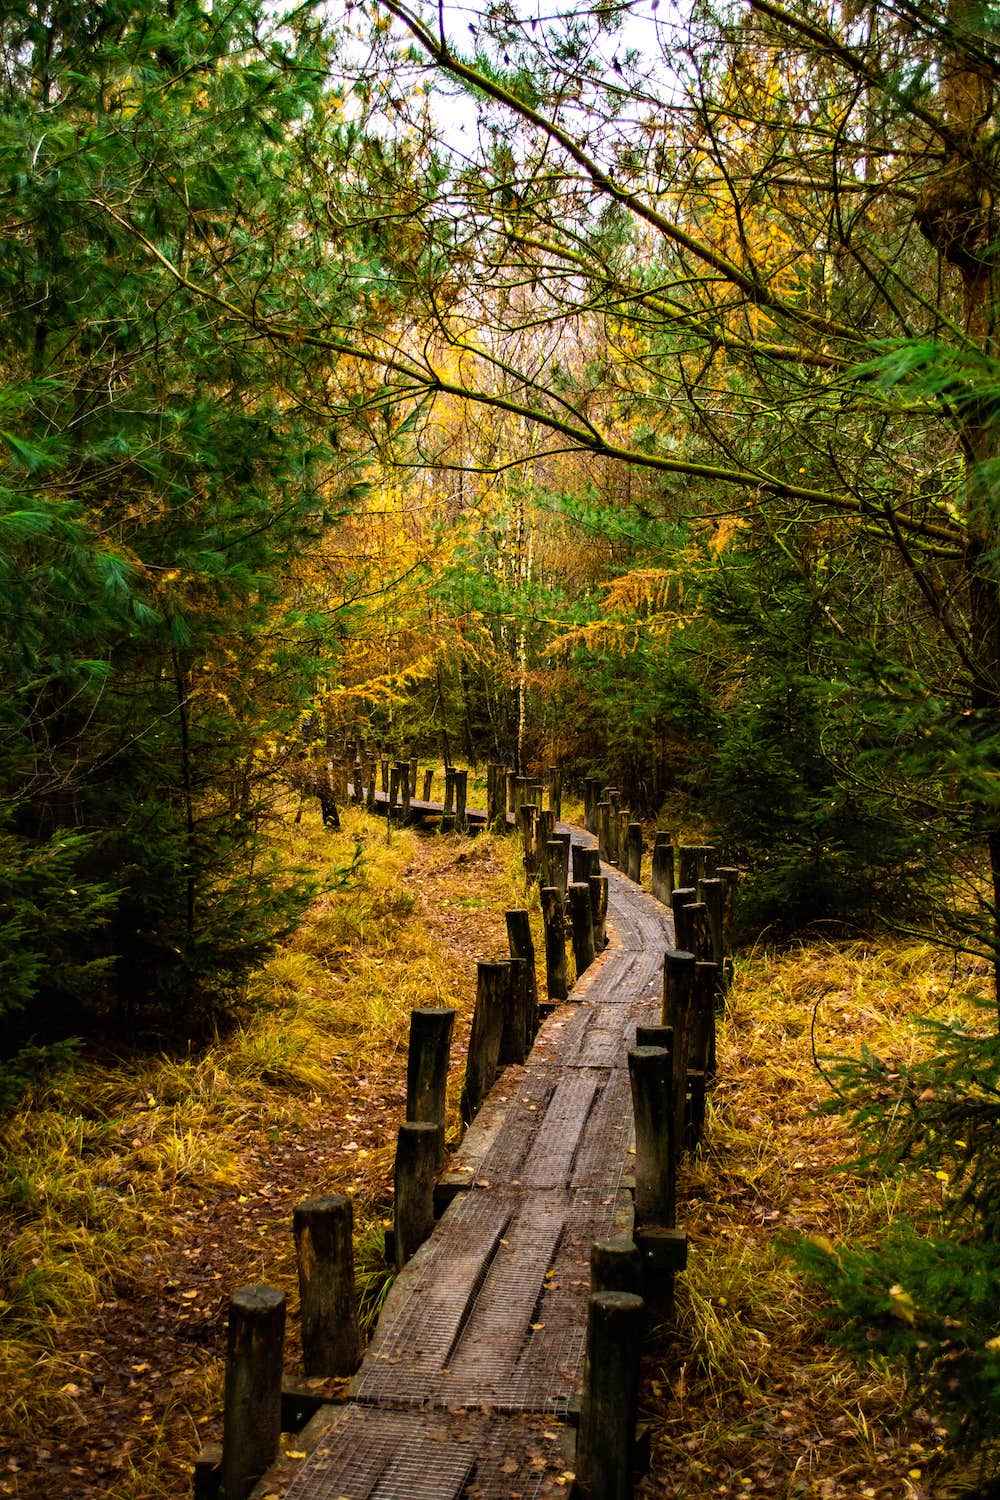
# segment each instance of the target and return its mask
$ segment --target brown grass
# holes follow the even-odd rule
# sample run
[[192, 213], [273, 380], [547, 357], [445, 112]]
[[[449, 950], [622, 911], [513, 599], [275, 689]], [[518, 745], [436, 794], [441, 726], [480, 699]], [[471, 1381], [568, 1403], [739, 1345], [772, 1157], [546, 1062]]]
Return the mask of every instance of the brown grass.
[[824, 1339], [825, 1308], [779, 1250], [782, 1235], [821, 1235], [831, 1239], [873, 1236], [903, 1208], [933, 1221], [940, 1206], [940, 1186], [930, 1175], [919, 1183], [891, 1183], [843, 1168], [854, 1147], [841, 1118], [815, 1114], [830, 1090], [814, 1059], [857, 1052], [863, 1043], [885, 1060], [913, 1058], [925, 1043], [915, 1022], [920, 1015], [951, 1016], [967, 1010], [966, 992], [983, 982], [973, 967], [956, 977], [950, 959], [921, 944], [811, 944], [794, 952], [741, 962], [719, 1038], [720, 1079], [710, 1108], [704, 1150], [686, 1168], [682, 1214], [691, 1242], [689, 1269], [678, 1281], [678, 1327], [674, 1340], [661, 1339], [652, 1359], [649, 1398], [655, 1433], [654, 1467], [641, 1492], [650, 1495], [771, 1495], [793, 1497], [918, 1497], [930, 1494], [928, 1474], [942, 1463], [942, 1431], [927, 1412], [911, 1412], [902, 1379], [875, 1362], [859, 1371]]
[[[421, 837], [347, 811], [342, 833], [331, 837], [311, 814], [284, 829], [284, 857], [322, 870], [347, 865], [359, 847], [364, 861], [354, 889], [320, 895], [297, 934], [256, 975], [246, 1021], [227, 1038], [196, 1056], [68, 1065], [3, 1125], [5, 1166], [0, 1195], [0, 1373], [6, 1393], [0, 1438], [11, 1456], [0, 1474], [0, 1495], [57, 1500], [170, 1500], [188, 1493], [191, 1460], [204, 1438], [217, 1431], [225, 1307], [229, 1292], [247, 1279], [271, 1280], [290, 1292], [290, 1364], [295, 1358], [295, 1279], [289, 1223], [293, 1204], [309, 1192], [339, 1190], [353, 1195], [365, 1317], [373, 1320], [387, 1283], [381, 1251], [396, 1128], [402, 1115], [408, 1011], [415, 1004], [454, 1004], [459, 1013], [453, 1050], [456, 1095], [474, 991], [476, 960], [505, 953], [504, 908], [526, 901], [515, 844], [494, 838]], [[828, 1088], [812, 1057], [856, 1051], [862, 1042], [888, 1060], [912, 1056], [922, 1043], [914, 1017], [962, 1013], [964, 989], [981, 981], [918, 944], [817, 945], [742, 962], [720, 1034], [720, 1080], [711, 1102], [705, 1148], [684, 1175], [681, 1217], [692, 1241], [689, 1269], [678, 1281], [678, 1331], [654, 1342], [646, 1361], [645, 1401], [654, 1431], [654, 1463], [640, 1490], [647, 1496], [924, 1497], [942, 1434], [926, 1413], [903, 1418], [906, 1394], [898, 1379], [876, 1366], [857, 1372], [824, 1341], [824, 1307], [778, 1251], [779, 1234], [868, 1235], [906, 1205], [934, 1218], [941, 1185], [897, 1186], [839, 1168], [853, 1147], [840, 1120], [814, 1114]]]
[[225, 1307], [229, 1293], [247, 1280], [266, 1279], [290, 1296], [290, 1365], [296, 1360], [295, 1275], [290, 1219], [294, 1203], [312, 1191], [348, 1191], [354, 1202], [363, 1316], [373, 1322], [387, 1284], [382, 1248], [396, 1131], [403, 1114], [409, 1010], [418, 1005], [455, 1004], [453, 1133], [458, 1133], [457, 1094], [478, 958], [497, 958], [507, 949], [503, 909], [524, 899], [509, 842], [490, 837], [420, 836], [346, 810], [341, 833], [332, 836], [309, 810], [296, 826], [292, 800], [282, 836], [284, 858], [322, 873], [349, 865], [358, 849], [363, 859], [353, 887], [318, 896], [297, 933], [255, 976], [244, 1023], [197, 1056], [130, 1059], [113, 1065], [83, 1058], [65, 1067], [3, 1124], [4, 1175], [0, 1189], [0, 1372], [5, 1391], [0, 1443], [11, 1456], [0, 1473], [0, 1494], [42, 1500], [70, 1494], [116, 1500], [163, 1500], [188, 1493], [192, 1457], [219, 1420]]

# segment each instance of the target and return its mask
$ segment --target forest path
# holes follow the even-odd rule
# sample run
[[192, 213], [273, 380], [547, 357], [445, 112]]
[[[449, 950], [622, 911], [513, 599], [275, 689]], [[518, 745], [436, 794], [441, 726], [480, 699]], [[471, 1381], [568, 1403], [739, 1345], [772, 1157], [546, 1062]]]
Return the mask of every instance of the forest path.
[[[506, 1068], [456, 1157], [469, 1178], [425, 1243], [394, 1282], [347, 1405], [338, 1411], [285, 1492], [286, 1500], [499, 1500], [567, 1494], [571, 1461], [565, 1418], [581, 1380], [589, 1289], [589, 1253], [593, 1241], [632, 1231], [632, 1202], [621, 1182], [629, 1156], [632, 1120], [627, 1056], [636, 1025], [660, 1020], [663, 951], [673, 942], [670, 911], [609, 867], [609, 946], [541, 1027], [526, 1065]], [[593, 847], [592, 837], [573, 828], [573, 841]]]

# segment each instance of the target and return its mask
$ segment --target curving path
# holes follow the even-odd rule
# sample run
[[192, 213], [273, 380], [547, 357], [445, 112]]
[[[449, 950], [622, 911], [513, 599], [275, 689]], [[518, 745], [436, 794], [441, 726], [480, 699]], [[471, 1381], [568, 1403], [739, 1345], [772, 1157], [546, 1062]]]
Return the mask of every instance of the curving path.
[[[568, 1494], [573, 1439], [565, 1420], [581, 1380], [589, 1285], [589, 1254], [592, 1241], [632, 1230], [631, 1196], [621, 1183], [629, 1158], [631, 1103], [626, 1055], [637, 1023], [659, 1021], [663, 954], [673, 938], [671, 913], [612, 868], [603, 870], [609, 877], [609, 946], [542, 1027], [526, 1065], [506, 1069], [453, 1161], [449, 1180], [461, 1184], [433, 1234], [394, 1282], [346, 1407], [325, 1409], [304, 1434], [303, 1448], [315, 1446], [283, 1493], [286, 1500], [518, 1500]], [[280, 1487], [272, 1473], [254, 1494], [276, 1498]], [[593, 846], [593, 838], [574, 828], [573, 841]]]

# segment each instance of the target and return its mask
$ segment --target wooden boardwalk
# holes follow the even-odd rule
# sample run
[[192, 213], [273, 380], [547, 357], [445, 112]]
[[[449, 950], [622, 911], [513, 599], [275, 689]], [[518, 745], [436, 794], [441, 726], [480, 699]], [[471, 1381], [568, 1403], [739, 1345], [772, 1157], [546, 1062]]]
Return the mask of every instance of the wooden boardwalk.
[[[372, 805], [368, 808], [366, 800], [355, 802], [353, 783], [347, 782], [348, 805], [363, 807], [375, 815], [385, 817], [390, 814], [397, 823], [407, 822], [412, 823], [439, 820], [445, 815], [442, 802], [411, 797], [407, 805], [405, 819], [403, 805], [399, 797], [391, 805], [389, 794], [378, 789], [374, 792]], [[486, 827], [488, 819], [486, 810], [479, 808], [467, 808], [464, 815], [467, 828], [481, 830]], [[517, 821], [514, 815], [508, 812], [504, 816], [507, 828], [515, 828]]]
[[[609, 874], [609, 947], [542, 1026], [526, 1065], [506, 1068], [451, 1164], [451, 1180], [464, 1182], [429, 1239], [395, 1280], [347, 1405], [324, 1415], [325, 1431], [284, 1492], [285, 1500], [517, 1500], [568, 1494], [573, 1447], [565, 1420], [581, 1381], [592, 1241], [632, 1231], [632, 1198], [621, 1182], [629, 1163], [631, 1108], [627, 1056], [637, 1024], [660, 1020], [663, 952], [672, 942], [671, 913], [612, 868]], [[592, 845], [590, 836], [574, 831], [573, 840]], [[273, 1478], [259, 1493], [277, 1494]]]

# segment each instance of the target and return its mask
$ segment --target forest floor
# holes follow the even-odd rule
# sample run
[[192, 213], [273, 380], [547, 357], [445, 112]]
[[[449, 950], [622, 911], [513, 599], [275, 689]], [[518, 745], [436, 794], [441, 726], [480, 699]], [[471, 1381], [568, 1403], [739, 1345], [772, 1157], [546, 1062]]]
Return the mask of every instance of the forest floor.
[[[347, 870], [358, 851], [363, 861], [343, 889], [337, 879], [255, 981], [256, 1015], [198, 1056], [69, 1062], [3, 1124], [4, 1175], [0, 1192], [0, 1373], [7, 1397], [0, 1421], [0, 1496], [29, 1500], [175, 1500], [190, 1493], [192, 1461], [203, 1442], [218, 1435], [227, 1300], [237, 1286], [264, 1279], [289, 1293], [287, 1369], [297, 1367], [292, 1209], [313, 1192], [347, 1191], [354, 1201], [363, 1309], [370, 1324], [388, 1281], [381, 1256], [397, 1127], [403, 1115], [408, 1011], [418, 1004], [455, 1004], [453, 1129], [478, 961], [505, 955], [505, 907], [526, 903], [513, 843], [486, 835], [473, 839], [394, 831], [350, 809], [340, 835], [328, 834], [309, 810], [281, 834], [288, 857], [319, 868]], [[741, 962], [720, 1037], [720, 1080], [712, 1100], [704, 1150], [684, 1171], [679, 1217], [691, 1239], [689, 1271], [679, 1279], [677, 1328], [655, 1333], [645, 1360], [644, 1408], [653, 1431], [653, 1463], [639, 1490], [647, 1496], [929, 1497], [944, 1435], [928, 1412], [905, 1410], [901, 1383], [876, 1366], [857, 1372], [825, 1340], [823, 1306], [782, 1255], [782, 1236], [796, 1233], [838, 1238], [875, 1232], [907, 1197], [933, 1216], [942, 1184], [893, 1185], [839, 1169], [852, 1148], [838, 1119], [814, 1114], [828, 1090], [812, 1055], [856, 1052], [863, 1041], [884, 1056], [911, 1055], [920, 1042], [914, 1019], [962, 1004], [951, 970], [926, 947], [819, 944]]]

